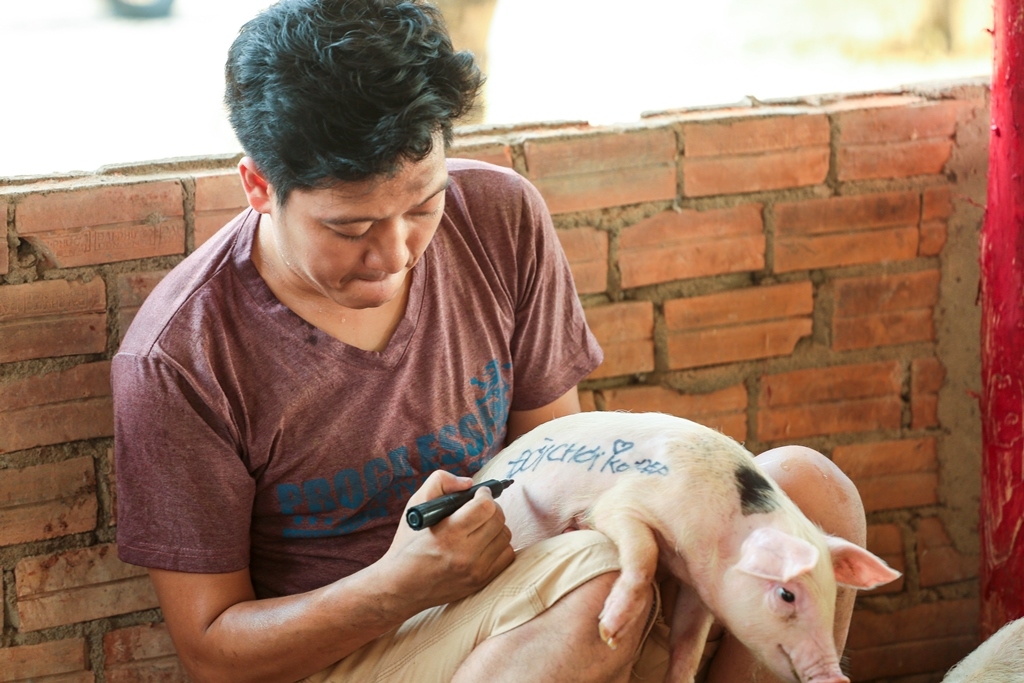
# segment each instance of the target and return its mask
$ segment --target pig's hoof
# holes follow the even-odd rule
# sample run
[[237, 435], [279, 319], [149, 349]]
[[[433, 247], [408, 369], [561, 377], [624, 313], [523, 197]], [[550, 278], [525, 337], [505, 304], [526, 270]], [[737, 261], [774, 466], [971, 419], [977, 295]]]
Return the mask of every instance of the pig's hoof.
[[606, 643], [610, 649], [615, 650], [618, 646], [618, 642], [612, 633], [609, 632], [603, 621], [599, 622], [599, 635], [602, 641]]

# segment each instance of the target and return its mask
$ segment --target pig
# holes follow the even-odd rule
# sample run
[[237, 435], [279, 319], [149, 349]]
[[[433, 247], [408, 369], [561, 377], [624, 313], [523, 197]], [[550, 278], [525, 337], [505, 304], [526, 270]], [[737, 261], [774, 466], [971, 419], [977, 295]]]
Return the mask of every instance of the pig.
[[619, 549], [621, 571], [599, 617], [598, 634], [612, 648], [623, 631], [648, 616], [641, 607], [659, 566], [680, 583], [670, 626], [672, 652], [666, 682], [693, 681], [707, 634], [716, 618], [780, 678], [797, 683], [849, 683], [841, 671], [832, 633], [837, 583], [861, 589], [882, 585], [901, 576], [877, 557], [845, 539], [827, 535], [809, 521], [755, 462], [751, 453], [730, 437], [693, 421], [660, 413], [591, 412], [553, 419], [515, 440], [475, 474], [474, 480], [513, 479], [499, 500], [516, 550], [572, 529], [589, 528], [605, 533]]
[[1020, 618], [1005, 625], [949, 671], [943, 679], [941, 683], [1020, 683], [1024, 678], [1024, 618]]

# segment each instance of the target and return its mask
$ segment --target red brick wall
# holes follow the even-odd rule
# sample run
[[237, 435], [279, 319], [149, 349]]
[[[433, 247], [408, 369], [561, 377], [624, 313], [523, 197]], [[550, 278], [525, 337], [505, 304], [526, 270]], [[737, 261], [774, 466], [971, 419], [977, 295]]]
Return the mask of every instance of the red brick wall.
[[[803, 443], [828, 454], [860, 487], [869, 516], [869, 546], [905, 574], [901, 580], [860, 598], [847, 653], [854, 681], [934, 681], [977, 640], [977, 537], [972, 520], [980, 447], [973, 400], [959, 385], [975, 386], [977, 323], [960, 312], [969, 308], [978, 211], [974, 209], [987, 115], [985, 88], [979, 85], [915, 94], [839, 98], [742, 108], [661, 113], [624, 127], [550, 126], [533, 129], [466, 129], [451, 152], [512, 167], [537, 185], [554, 215], [590, 323], [607, 359], [583, 384], [582, 403], [590, 410], [655, 410], [689, 417], [721, 429], [757, 452], [788, 441]], [[8, 248], [0, 250], [0, 545], [3, 622], [0, 638], [0, 683], [28, 680], [123, 682], [184, 680], [144, 570], [117, 561], [109, 361], [135, 312], [159, 279], [245, 204], [231, 164], [214, 158], [55, 179], [0, 180], [0, 217]]]

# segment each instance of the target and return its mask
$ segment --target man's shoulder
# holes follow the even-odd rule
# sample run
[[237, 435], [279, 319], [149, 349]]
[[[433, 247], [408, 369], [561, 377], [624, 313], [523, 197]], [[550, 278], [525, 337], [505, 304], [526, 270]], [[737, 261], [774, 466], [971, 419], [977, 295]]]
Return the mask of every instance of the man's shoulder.
[[477, 160], [458, 158], [450, 158], [446, 161], [451, 183], [464, 191], [472, 191], [476, 189], [483, 191], [504, 191], [516, 193], [522, 192], [524, 187], [529, 187], [529, 182], [513, 169]]
[[517, 224], [525, 215], [534, 217], [546, 213], [545, 202], [537, 188], [526, 178], [513, 169], [480, 161], [465, 159], [448, 159], [448, 166], [450, 182], [448, 201], [454, 211], [461, 211], [475, 221], [496, 222], [502, 224]]
[[223, 295], [226, 277], [230, 279], [238, 239], [253, 218], [250, 211], [245, 211], [233, 220], [166, 274], [145, 299], [125, 335], [120, 347], [122, 351], [144, 355], [148, 354], [155, 344], [165, 344], [169, 339], [182, 336], [189, 337], [196, 331], [190, 328], [203, 324], [202, 317], [221, 315], [216, 309]]

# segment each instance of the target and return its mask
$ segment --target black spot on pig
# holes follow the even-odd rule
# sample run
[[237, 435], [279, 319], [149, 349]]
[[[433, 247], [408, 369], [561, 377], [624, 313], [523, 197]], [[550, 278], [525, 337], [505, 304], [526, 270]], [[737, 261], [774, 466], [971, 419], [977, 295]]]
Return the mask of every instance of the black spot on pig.
[[755, 469], [742, 464], [736, 471], [736, 480], [740, 498], [742, 515], [746, 515], [771, 512], [779, 507], [778, 501], [771, 484], [766, 478]]

